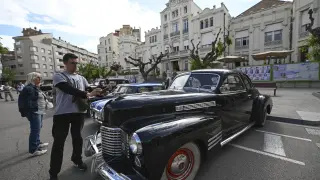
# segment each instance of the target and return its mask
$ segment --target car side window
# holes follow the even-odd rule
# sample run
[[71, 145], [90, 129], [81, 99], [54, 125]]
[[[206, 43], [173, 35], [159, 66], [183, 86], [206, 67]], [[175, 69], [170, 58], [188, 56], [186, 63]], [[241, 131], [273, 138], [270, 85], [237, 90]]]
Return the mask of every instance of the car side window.
[[239, 76], [234, 74], [229, 74], [231, 75], [228, 75], [226, 79], [224, 81], [221, 87], [221, 92], [223, 93], [230, 92], [234, 91], [245, 90], [245, 87]]
[[244, 75], [242, 79], [243, 79], [244, 84], [247, 89], [251, 89], [252, 87], [252, 85], [247, 76]]
[[120, 93], [126, 93], [127, 87], [119, 87], [121, 88], [117, 91]]
[[136, 88], [134, 87], [128, 87], [127, 92], [127, 94], [131, 94], [136, 93]]

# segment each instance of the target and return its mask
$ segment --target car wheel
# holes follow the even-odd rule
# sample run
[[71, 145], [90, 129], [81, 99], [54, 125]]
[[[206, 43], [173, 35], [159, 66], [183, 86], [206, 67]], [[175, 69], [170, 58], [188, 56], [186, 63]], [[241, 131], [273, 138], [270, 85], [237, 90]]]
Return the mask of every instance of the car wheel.
[[199, 169], [201, 162], [201, 153], [199, 148], [196, 144], [192, 143], [187, 143], [181, 147], [172, 155], [168, 161], [161, 178], [161, 180], [193, 180], [195, 177]]
[[267, 110], [265, 107], [261, 114], [259, 114], [259, 116], [257, 117], [259, 117], [256, 121], [255, 125], [259, 127], [263, 127], [267, 118]]

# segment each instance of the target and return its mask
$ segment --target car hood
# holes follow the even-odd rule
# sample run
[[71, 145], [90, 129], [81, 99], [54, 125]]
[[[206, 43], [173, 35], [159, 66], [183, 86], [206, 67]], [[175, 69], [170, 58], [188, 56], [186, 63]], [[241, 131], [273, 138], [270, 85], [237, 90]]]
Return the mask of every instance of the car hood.
[[[209, 104], [211, 106], [216, 103], [212, 101], [214, 101], [221, 96], [211, 93], [191, 93], [183, 91], [177, 90], [163, 90], [140, 94], [126, 95], [122, 95], [117, 97], [107, 102], [111, 102], [104, 106], [104, 115], [106, 123], [104, 124], [111, 126], [119, 126], [125, 122], [129, 120], [145, 119], [149, 119], [155, 116], [160, 115], [170, 114], [183, 111], [198, 110], [205, 107]], [[187, 105], [186, 107], [182, 107], [181, 105]]]

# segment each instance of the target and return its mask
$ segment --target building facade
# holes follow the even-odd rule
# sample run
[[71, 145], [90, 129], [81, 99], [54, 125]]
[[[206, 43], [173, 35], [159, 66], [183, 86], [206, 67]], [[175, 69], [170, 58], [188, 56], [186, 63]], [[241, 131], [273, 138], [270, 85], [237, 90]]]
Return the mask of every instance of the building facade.
[[242, 56], [246, 57], [249, 61], [249, 65], [262, 65], [265, 61], [257, 61], [252, 58], [252, 54], [263, 52], [271, 51], [290, 50], [292, 49], [292, 44], [291, 39], [289, 35], [292, 30], [291, 21], [292, 6], [292, 2], [287, 1], [269, 0], [262, 0], [254, 6], [250, 8], [238, 16], [231, 20], [230, 32], [231, 38], [233, 43], [230, 48], [232, 55]]
[[[79, 58], [79, 62], [84, 64], [87, 63], [91, 63], [98, 64], [97, 54], [92, 53], [84, 49], [71, 44], [63, 40], [59, 37], [58, 39], [54, 38], [51, 33], [43, 33], [39, 30], [30, 28], [24, 28], [22, 32], [23, 34], [22, 36], [12, 37], [15, 41], [14, 45], [15, 59], [13, 63], [15, 63], [17, 68], [13, 70], [15, 70], [16, 76], [15, 80], [20, 81], [24, 81], [26, 78], [26, 74], [33, 72], [38, 72], [42, 74], [44, 81], [52, 81], [52, 77], [54, 72], [64, 70], [64, 65], [62, 60], [64, 53], [72, 53], [76, 54]], [[4, 63], [3, 66], [5, 67], [10, 65]]]
[[[120, 63], [124, 68], [126, 65], [124, 59], [121, 59], [129, 50], [134, 50], [135, 46], [140, 44], [141, 42], [141, 29], [136, 29], [134, 26], [133, 28], [129, 25], [123, 25], [119, 30], [115, 30], [115, 32], [114, 33], [110, 33], [106, 36], [102, 37], [100, 37], [99, 44], [97, 47], [98, 51], [98, 57], [100, 66], [104, 66], [108, 67], [109, 66], [114, 62]], [[131, 49], [129, 48], [130, 46], [129, 42], [133, 42]]]

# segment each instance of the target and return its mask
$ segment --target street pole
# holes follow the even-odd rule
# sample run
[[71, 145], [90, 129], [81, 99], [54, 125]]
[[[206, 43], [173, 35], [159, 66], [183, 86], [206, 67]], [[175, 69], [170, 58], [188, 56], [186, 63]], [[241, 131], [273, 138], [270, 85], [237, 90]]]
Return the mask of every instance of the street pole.
[[[226, 13], [224, 13], [223, 22], [223, 26], [224, 30], [223, 35], [224, 33], [223, 38], [224, 36], [223, 40], [224, 38], [224, 48], [226, 46], [226, 42], [225, 31], [225, 19]], [[224, 58], [226, 56], [226, 52], [224, 49]]]

